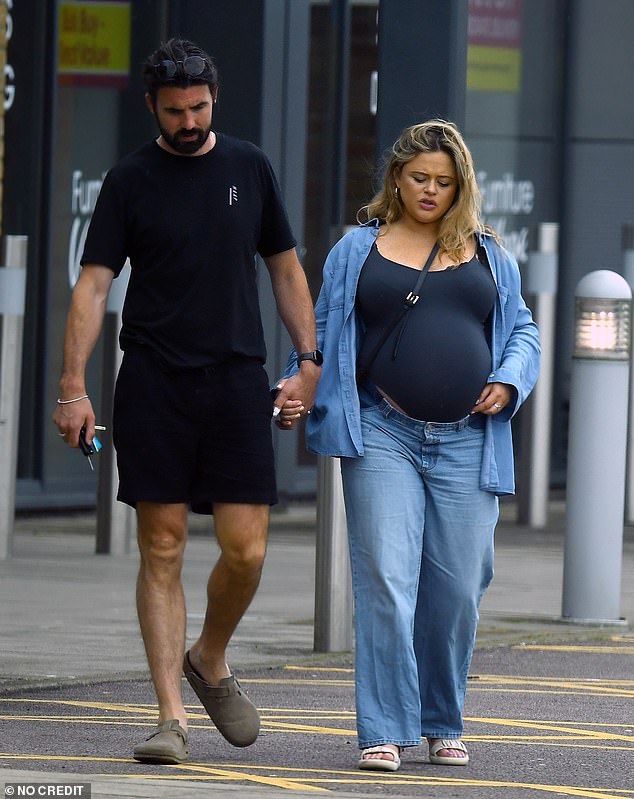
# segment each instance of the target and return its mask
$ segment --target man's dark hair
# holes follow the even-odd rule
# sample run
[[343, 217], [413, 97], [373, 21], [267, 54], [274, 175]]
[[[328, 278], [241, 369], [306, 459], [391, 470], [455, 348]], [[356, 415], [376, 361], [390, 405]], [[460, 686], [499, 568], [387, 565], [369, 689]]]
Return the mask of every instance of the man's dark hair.
[[[148, 92], [154, 100], [159, 89], [165, 86], [183, 88], [197, 84], [207, 84], [213, 93], [218, 84], [218, 75], [216, 67], [210, 56], [198, 46], [191, 41], [179, 38], [172, 38], [162, 44], [148, 57], [143, 65], [142, 76]], [[199, 74], [193, 75], [187, 73], [184, 62], [192, 55], [201, 58], [204, 62], [203, 70]], [[176, 66], [174, 73], [169, 75], [170, 69], [166, 70], [163, 62], [173, 62]]]

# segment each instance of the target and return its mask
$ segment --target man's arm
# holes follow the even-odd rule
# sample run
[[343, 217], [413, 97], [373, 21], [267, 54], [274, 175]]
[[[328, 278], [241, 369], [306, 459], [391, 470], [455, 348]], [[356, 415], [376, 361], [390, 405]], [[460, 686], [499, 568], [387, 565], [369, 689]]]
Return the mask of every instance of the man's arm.
[[68, 402], [87, 395], [85, 380], [85, 369], [102, 327], [106, 308], [106, 302], [114, 275], [111, 269], [98, 265], [88, 265], [83, 268], [73, 291], [66, 324], [62, 371], [59, 384], [59, 398], [63, 403], [56, 406], [53, 419], [66, 443], [73, 447], [78, 447], [79, 433], [82, 426], [86, 425], [86, 438], [89, 443], [93, 440], [95, 419], [93, 408], [89, 398]]
[[[266, 258], [265, 261], [271, 277], [272, 287], [278, 311], [298, 353], [308, 352], [316, 349], [316, 334], [313, 304], [305, 274], [297, 257], [296, 250], [292, 249]], [[284, 382], [274, 405], [280, 408], [286, 404], [285, 409], [292, 407], [297, 409], [296, 419], [303, 412], [310, 411], [313, 405], [318, 381], [321, 373], [321, 368], [311, 361], [302, 361], [298, 373]], [[291, 427], [293, 422], [287, 418], [280, 426]]]

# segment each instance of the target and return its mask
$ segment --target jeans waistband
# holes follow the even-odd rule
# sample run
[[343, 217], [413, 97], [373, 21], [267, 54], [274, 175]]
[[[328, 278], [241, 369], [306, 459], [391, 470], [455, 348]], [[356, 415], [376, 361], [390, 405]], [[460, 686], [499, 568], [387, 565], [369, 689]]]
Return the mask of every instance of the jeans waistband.
[[409, 425], [416, 427], [420, 426], [430, 431], [447, 432], [460, 431], [468, 426], [474, 428], [484, 428], [486, 421], [485, 416], [479, 413], [469, 414], [458, 420], [449, 422], [429, 421], [417, 419], [409, 416], [400, 411], [388, 402], [373, 384], [365, 383], [359, 390], [361, 407], [377, 406], [383, 416], [396, 418]]

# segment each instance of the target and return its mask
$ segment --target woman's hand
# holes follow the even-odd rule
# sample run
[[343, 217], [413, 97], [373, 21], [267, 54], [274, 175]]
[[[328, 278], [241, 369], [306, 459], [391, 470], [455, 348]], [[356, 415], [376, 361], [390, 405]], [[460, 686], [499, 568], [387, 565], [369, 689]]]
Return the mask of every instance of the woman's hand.
[[278, 427], [283, 430], [291, 430], [299, 422], [302, 417], [308, 414], [301, 400], [286, 400], [280, 409], [279, 413], [275, 418], [275, 422]]
[[[286, 380], [281, 380], [276, 384], [277, 393], [274, 401], [273, 418], [277, 427], [283, 430], [290, 430], [294, 428], [301, 418], [307, 416], [310, 412], [306, 407], [305, 402], [300, 399], [290, 397], [289, 395], [292, 390], [297, 388], [297, 382], [292, 379]], [[316, 387], [310, 386], [311, 406]]]
[[512, 399], [512, 387], [503, 383], [494, 382], [486, 384], [473, 408], [471, 409], [471, 413], [480, 413], [488, 415], [494, 415], [498, 413], [510, 403]]

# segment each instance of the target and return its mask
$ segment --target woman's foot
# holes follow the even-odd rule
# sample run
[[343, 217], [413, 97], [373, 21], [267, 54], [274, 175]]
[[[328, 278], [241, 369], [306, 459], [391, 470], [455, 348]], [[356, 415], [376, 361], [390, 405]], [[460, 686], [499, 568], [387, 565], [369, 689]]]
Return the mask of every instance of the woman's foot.
[[400, 749], [397, 745], [391, 744], [383, 744], [362, 750], [360, 759], [358, 763], [359, 769], [365, 770], [388, 771], [397, 771], [400, 766]]
[[469, 757], [466, 746], [460, 738], [450, 739], [428, 738], [429, 748], [429, 758], [431, 763], [437, 765], [445, 765], [456, 766], [467, 765], [469, 761]]

